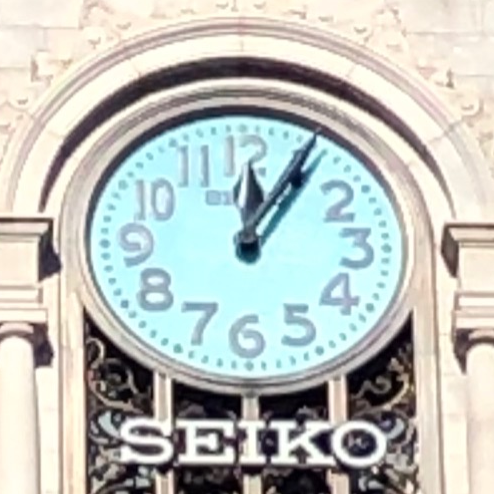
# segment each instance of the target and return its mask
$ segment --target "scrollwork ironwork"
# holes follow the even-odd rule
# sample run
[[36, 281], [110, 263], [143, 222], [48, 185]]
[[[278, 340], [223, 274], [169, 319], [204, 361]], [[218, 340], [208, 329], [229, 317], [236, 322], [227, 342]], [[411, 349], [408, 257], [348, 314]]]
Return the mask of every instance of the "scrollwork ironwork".
[[154, 494], [154, 469], [135, 465], [123, 465], [117, 461], [121, 441], [118, 432], [123, 422], [127, 417], [153, 414], [153, 396], [151, 372], [138, 365], [115, 347], [96, 327], [91, 321], [87, 318], [85, 332], [87, 404], [87, 460], [88, 494]]
[[350, 417], [354, 419], [359, 418], [374, 422], [387, 434], [389, 442], [388, 451], [384, 463], [371, 471], [359, 472], [350, 474], [352, 493], [407, 494], [415, 494], [419, 492], [417, 455], [418, 443], [416, 424], [416, 402], [413, 357], [412, 322], [410, 321], [398, 336], [389, 346], [370, 362], [351, 375], [348, 380]]
[[[288, 395], [268, 397], [262, 400], [262, 418], [267, 421], [274, 419], [294, 418], [301, 424], [306, 420], [327, 420], [328, 415], [326, 390], [324, 386], [302, 392]], [[330, 492], [325, 471], [321, 469], [298, 469], [265, 467], [262, 473], [264, 494], [329, 494]], [[270, 436], [268, 432], [262, 442], [262, 446], [265, 451], [272, 447]], [[326, 445], [320, 444], [323, 450]]]
[[[221, 419], [238, 420], [240, 416], [240, 399], [223, 395], [208, 393], [182, 385], [176, 385], [174, 391], [174, 414], [177, 418], [198, 419]], [[176, 478], [177, 494], [240, 494], [242, 490], [240, 467], [217, 467], [197, 468], [177, 468], [175, 472]], [[183, 445], [179, 441], [178, 450], [183, 449]]]
[[[87, 382], [88, 494], [153, 494], [154, 488], [155, 468], [119, 464], [117, 457], [121, 442], [118, 431], [125, 418], [132, 416], [153, 416], [152, 373], [140, 366], [116, 348], [88, 319], [85, 337]], [[379, 425], [389, 438], [388, 453], [383, 464], [369, 471], [349, 472], [351, 494], [418, 494], [417, 435], [415, 423], [415, 387], [413, 367], [413, 346], [410, 323], [389, 346], [370, 362], [348, 377], [349, 417], [369, 420]], [[241, 417], [240, 398], [208, 393], [175, 383], [173, 392], [174, 417], [179, 418], [213, 418], [237, 420]], [[294, 418], [301, 424], [308, 419], [328, 420], [328, 400], [326, 386], [290, 395], [267, 397], [261, 400], [261, 418], [267, 421], [283, 418]], [[239, 466], [232, 467], [188, 468], [179, 467], [174, 470], [177, 494], [242, 494], [242, 473]], [[263, 494], [329, 494], [331, 490], [327, 474], [323, 469], [273, 468], [268, 466], [261, 471]], [[261, 448], [267, 453], [276, 446], [268, 432], [261, 439]], [[366, 445], [358, 440], [351, 446], [361, 450]], [[183, 449], [183, 442], [178, 438], [178, 449]], [[241, 439], [235, 439], [237, 448]]]

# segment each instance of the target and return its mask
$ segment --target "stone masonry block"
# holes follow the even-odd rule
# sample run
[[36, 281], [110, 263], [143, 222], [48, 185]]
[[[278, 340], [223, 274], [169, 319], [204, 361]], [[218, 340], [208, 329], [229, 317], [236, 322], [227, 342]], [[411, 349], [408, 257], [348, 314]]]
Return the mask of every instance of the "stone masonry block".
[[78, 27], [83, 4], [83, 0], [10, 0], [1, 0], [0, 5], [0, 25], [52, 27]]

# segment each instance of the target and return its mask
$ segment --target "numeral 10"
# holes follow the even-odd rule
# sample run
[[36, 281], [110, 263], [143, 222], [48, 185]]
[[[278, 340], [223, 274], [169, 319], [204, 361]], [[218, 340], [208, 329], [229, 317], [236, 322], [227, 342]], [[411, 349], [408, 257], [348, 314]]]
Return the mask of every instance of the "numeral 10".
[[138, 180], [135, 182], [137, 202], [137, 206], [135, 216], [135, 221], [144, 221], [150, 217], [158, 221], [167, 221], [172, 217], [175, 207], [175, 197], [173, 188], [168, 180], [162, 178], [151, 182], [147, 182], [143, 180]]

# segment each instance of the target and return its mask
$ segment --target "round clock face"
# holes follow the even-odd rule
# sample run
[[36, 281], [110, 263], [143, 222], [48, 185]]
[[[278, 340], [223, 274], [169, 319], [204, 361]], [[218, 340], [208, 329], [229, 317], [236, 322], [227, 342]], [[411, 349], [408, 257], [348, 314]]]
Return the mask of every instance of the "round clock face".
[[315, 130], [283, 118], [267, 117], [247, 113], [200, 118], [162, 132], [127, 155], [100, 187], [88, 225], [88, 256], [92, 275], [101, 297], [123, 328], [170, 365], [176, 364], [198, 376], [222, 377], [234, 381], [278, 379], [337, 365], [359, 344], [362, 349], [394, 301], [402, 279], [405, 248], [399, 212], [379, 177], [352, 153], [323, 134], [318, 135], [302, 167], [302, 183], [286, 184], [255, 229], [260, 238], [258, 257], [248, 260], [240, 255], [233, 238], [268, 199], [297, 151], [312, 138]]

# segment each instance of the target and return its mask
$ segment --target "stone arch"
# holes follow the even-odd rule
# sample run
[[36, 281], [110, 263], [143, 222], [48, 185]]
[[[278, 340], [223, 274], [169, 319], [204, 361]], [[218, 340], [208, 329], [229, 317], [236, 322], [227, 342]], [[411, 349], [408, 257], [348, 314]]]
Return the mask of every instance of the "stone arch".
[[[494, 187], [494, 180], [478, 144], [461, 119], [451, 114], [420, 80], [362, 46], [337, 36], [297, 23], [288, 23], [262, 18], [231, 18], [214, 18], [168, 26], [143, 33], [95, 55], [68, 70], [22, 120], [10, 144], [0, 171], [0, 211], [26, 216], [44, 211], [58, 219], [66, 188], [80, 159], [69, 159], [75, 154], [84, 155], [83, 144], [95, 126], [120, 111], [119, 105], [127, 99], [138, 98], [140, 93], [136, 89], [146, 80], [144, 91], [168, 69], [194, 62], [198, 57], [214, 59], [238, 56], [289, 63], [326, 77], [335, 89], [396, 131], [427, 167], [443, 195], [448, 211], [434, 218], [435, 211], [427, 210], [438, 231], [447, 220], [476, 221], [486, 219], [492, 214], [490, 192]], [[424, 454], [430, 464], [430, 479], [425, 483], [433, 492], [441, 492], [439, 456], [440, 441], [436, 426], [439, 422], [438, 413], [422, 427], [435, 442]], [[436, 374], [436, 350], [432, 331], [426, 334], [426, 324], [435, 319], [434, 308], [424, 296], [424, 304], [430, 305], [420, 331], [423, 341], [418, 346], [434, 359], [424, 359], [421, 375], [429, 377]], [[437, 292], [433, 271], [435, 262], [430, 235], [424, 234], [423, 244], [428, 283], [424, 290], [433, 297]], [[77, 341], [82, 309], [74, 293], [69, 302], [70, 318], [65, 333], [73, 332]], [[422, 391], [431, 409], [439, 408], [436, 382]], [[81, 414], [83, 399], [80, 394], [66, 406], [65, 414]], [[72, 471], [79, 472], [84, 459], [82, 450], [79, 455], [65, 455]], [[53, 304], [58, 304], [58, 287], [55, 280], [47, 291]], [[76, 373], [66, 363], [65, 382], [69, 383]], [[60, 315], [51, 315], [53, 324], [63, 326]], [[81, 442], [80, 431], [72, 430], [74, 437]], [[445, 295], [437, 304], [450, 305]]]
[[391, 125], [403, 136], [429, 166], [449, 203], [453, 218], [477, 221], [490, 215], [490, 192], [494, 186], [494, 181], [478, 144], [465, 127], [464, 122], [450, 113], [438, 99], [414, 75], [394, 67], [391, 62], [363, 47], [340, 37], [297, 23], [287, 23], [264, 18], [205, 18], [205, 19], [158, 28], [136, 36], [87, 59], [69, 70], [63, 76], [29, 112], [20, 123], [9, 145], [0, 173], [0, 208], [6, 212], [32, 214], [44, 210], [52, 189], [67, 160], [88, 133], [99, 110], [99, 116], [115, 111], [116, 98], [123, 95], [134, 83], [178, 65], [191, 63], [199, 57], [212, 58], [238, 56], [278, 60], [321, 72], [341, 86], [360, 104]]

